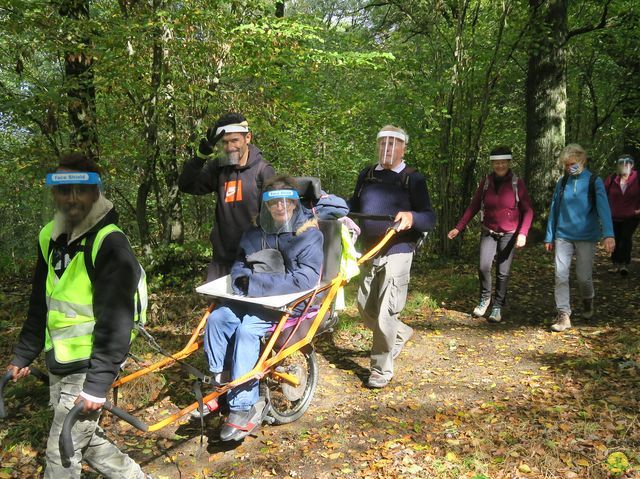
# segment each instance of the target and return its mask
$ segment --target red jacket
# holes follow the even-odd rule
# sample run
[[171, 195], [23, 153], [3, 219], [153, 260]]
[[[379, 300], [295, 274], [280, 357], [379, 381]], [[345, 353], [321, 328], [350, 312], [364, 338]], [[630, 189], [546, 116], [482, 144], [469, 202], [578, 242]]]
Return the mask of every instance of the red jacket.
[[615, 221], [621, 221], [638, 215], [634, 212], [640, 208], [640, 183], [637, 170], [632, 170], [627, 182], [627, 188], [623, 195], [620, 183], [620, 178], [617, 174], [609, 176], [605, 182], [605, 186], [611, 210], [612, 218]]
[[[484, 214], [483, 225], [490, 230], [501, 233], [514, 233], [517, 229], [520, 234], [527, 235], [533, 219], [533, 211], [526, 187], [522, 179], [518, 178], [517, 183], [519, 202], [516, 206], [516, 198], [512, 183], [513, 172], [509, 171], [499, 185], [499, 191], [495, 190], [495, 175], [491, 174], [481, 181], [474, 195], [470, 204], [455, 228], [461, 232], [481, 208], [482, 198], [484, 194]], [[484, 184], [488, 179], [489, 183], [485, 191]]]

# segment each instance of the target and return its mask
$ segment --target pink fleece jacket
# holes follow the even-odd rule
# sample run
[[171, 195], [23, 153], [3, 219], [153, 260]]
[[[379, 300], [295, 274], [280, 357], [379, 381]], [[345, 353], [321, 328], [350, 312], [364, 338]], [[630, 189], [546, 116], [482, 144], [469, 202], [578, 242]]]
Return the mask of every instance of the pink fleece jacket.
[[[526, 187], [522, 179], [518, 178], [517, 183], [519, 202], [516, 206], [515, 194], [512, 185], [512, 174], [510, 170], [501, 181], [497, 192], [494, 183], [495, 175], [491, 174], [480, 182], [470, 204], [456, 226], [459, 231], [463, 230], [469, 222], [481, 208], [483, 192], [484, 194], [484, 214], [483, 225], [490, 230], [501, 233], [512, 233], [519, 229], [519, 233], [527, 235], [533, 219], [534, 214]], [[484, 182], [489, 181], [488, 187], [484, 193]]]

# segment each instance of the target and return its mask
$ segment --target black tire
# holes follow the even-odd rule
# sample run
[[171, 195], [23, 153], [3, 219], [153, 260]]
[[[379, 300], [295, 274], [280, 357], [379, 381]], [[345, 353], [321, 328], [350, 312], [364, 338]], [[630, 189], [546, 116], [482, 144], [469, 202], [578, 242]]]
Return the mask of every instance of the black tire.
[[300, 385], [295, 388], [288, 384], [280, 382], [272, 376], [265, 377], [264, 384], [264, 389], [270, 408], [268, 414], [276, 425], [287, 424], [295, 421], [302, 417], [309, 407], [316, 389], [318, 380], [318, 367], [316, 355], [312, 346], [308, 345], [284, 359], [274, 369], [283, 368], [284, 372], [296, 375], [300, 381]]

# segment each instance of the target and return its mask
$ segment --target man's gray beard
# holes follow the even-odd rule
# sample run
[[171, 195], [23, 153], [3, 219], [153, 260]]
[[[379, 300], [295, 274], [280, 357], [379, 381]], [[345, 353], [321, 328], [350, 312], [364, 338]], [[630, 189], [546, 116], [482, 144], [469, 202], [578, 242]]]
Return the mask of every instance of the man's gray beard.
[[230, 152], [232, 153], [227, 153], [225, 156], [227, 166], [228, 165], [235, 165], [239, 164], [240, 159], [240, 155], [241, 156], [239, 152]]

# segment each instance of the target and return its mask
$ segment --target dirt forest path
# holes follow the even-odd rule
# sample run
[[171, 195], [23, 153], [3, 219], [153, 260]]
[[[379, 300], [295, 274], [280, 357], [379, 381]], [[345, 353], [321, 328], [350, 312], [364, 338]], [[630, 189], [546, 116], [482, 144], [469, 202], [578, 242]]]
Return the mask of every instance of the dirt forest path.
[[[217, 439], [221, 419], [207, 417], [205, 445], [201, 448], [198, 425], [190, 423], [154, 434], [140, 434], [122, 427], [116, 439], [155, 478], [446, 478], [490, 479], [511, 478], [640, 478], [640, 264], [636, 261], [628, 278], [607, 273], [608, 262], [603, 251], [599, 249], [595, 276], [597, 295], [596, 317], [589, 321], [577, 320], [574, 328], [562, 334], [549, 332], [548, 325], [554, 315], [552, 258], [538, 244], [520, 251], [515, 261], [504, 323], [494, 325], [468, 315], [477, 296], [475, 265], [460, 263], [438, 266], [418, 265], [422, 273], [414, 274], [405, 319], [416, 331], [397, 361], [395, 378], [386, 389], [374, 391], [362, 386], [368, 370], [369, 332], [362, 328], [353, 305], [342, 313], [341, 321], [345, 326], [316, 343], [320, 369], [319, 385], [311, 407], [301, 420], [285, 426], [264, 426], [236, 448], [225, 448]], [[4, 451], [0, 477], [31, 477], [18, 473], [29, 470], [19, 455]], [[166, 398], [144, 411], [148, 420], [162, 415], [171, 406]], [[43, 443], [26, 450], [43, 454]]]

